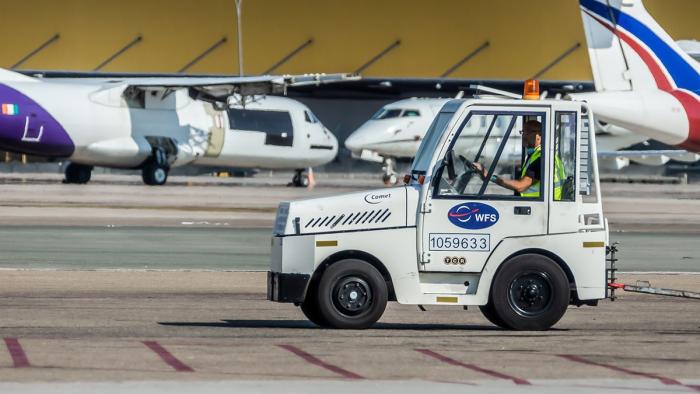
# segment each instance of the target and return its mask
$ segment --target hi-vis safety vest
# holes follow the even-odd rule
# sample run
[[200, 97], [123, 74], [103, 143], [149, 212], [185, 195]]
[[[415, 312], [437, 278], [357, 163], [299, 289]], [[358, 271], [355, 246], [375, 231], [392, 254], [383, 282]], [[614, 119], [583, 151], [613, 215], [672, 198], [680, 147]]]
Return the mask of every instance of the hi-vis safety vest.
[[[566, 173], [563, 165], [558, 155], [555, 155], [554, 187], [554, 200], [557, 201], [561, 200], [563, 185], [566, 178]], [[521, 169], [521, 180], [526, 174], [527, 170], [531, 164], [541, 157], [541, 146], [537, 146], [534, 151], [527, 159]], [[533, 184], [526, 190], [519, 194], [523, 197], [536, 198], [540, 197], [540, 180], [534, 180]]]

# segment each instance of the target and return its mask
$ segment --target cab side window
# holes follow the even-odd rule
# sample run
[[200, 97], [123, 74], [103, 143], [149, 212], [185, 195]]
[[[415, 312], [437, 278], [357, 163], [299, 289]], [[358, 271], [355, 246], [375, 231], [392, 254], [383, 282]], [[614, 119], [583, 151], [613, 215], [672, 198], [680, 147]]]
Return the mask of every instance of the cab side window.
[[[470, 198], [515, 199], [541, 199], [543, 187], [541, 181], [544, 175], [545, 152], [540, 148], [544, 146], [545, 116], [541, 113], [477, 113], [472, 114], [461, 129], [442, 163], [440, 177], [434, 195], [438, 197], [462, 196]], [[523, 135], [524, 128], [538, 129], [539, 138], [527, 133]], [[522, 188], [514, 188], [517, 183]]]
[[576, 167], [576, 124], [577, 116], [576, 112], [556, 112], [555, 117], [554, 142], [554, 159], [553, 176], [551, 177], [554, 201], [575, 201], [576, 191], [575, 173]]

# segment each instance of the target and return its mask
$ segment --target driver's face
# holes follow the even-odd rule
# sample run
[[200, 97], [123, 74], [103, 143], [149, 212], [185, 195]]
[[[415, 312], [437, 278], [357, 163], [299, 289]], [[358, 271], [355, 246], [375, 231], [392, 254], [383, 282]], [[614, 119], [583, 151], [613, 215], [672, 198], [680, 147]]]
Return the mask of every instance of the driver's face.
[[525, 147], [530, 148], [535, 148], [540, 145], [541, 141], [541, 137], [538, 130], [530, 129], [526, 129], [523, 133], [522, 142]]

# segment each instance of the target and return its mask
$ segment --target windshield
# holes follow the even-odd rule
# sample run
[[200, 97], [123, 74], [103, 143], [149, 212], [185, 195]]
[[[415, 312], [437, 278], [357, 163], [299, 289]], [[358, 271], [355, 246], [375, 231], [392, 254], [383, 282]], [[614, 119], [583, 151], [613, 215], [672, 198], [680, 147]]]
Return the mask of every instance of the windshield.
[[389, 109], [383, 108], [373, 115], [371, 119], [374, 120], [378, 120], [392, 118], [396, 118], [400, 116], [402, 111], [401, 109]]
[[433, 122], [428, 130], [424, 139], [419, 148], [412, 165], [412, 173], [426, 173], [430, 165], [433, 155], [444, 132], [450, 120], [454, 114], [453, 112], [441, 112]]

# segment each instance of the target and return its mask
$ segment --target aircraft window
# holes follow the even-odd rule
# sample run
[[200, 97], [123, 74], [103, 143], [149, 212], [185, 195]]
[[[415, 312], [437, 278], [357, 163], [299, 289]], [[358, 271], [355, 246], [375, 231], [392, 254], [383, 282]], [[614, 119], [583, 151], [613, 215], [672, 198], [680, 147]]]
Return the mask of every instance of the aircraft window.
[[405, 110], [402, 115], [402, 117], [418, 117], [420, 116], [420, 112], [417, 110]]
[[289, 112], [285, 111], [270, 111], [234, 109], [233, 108], [228, 110], [230, 129], [237, 130], [256, 131], [266, 133], [266, 137], [265, 144], [270, 145], [292, 146], [293, 142], [293, 126]]
[[383, 108], [375, 114], [371, 119], [376, 120], [386, 119], [391, 118], [396, 118], [400, 116], [402, 111], [401, 109], [385, 109]]

